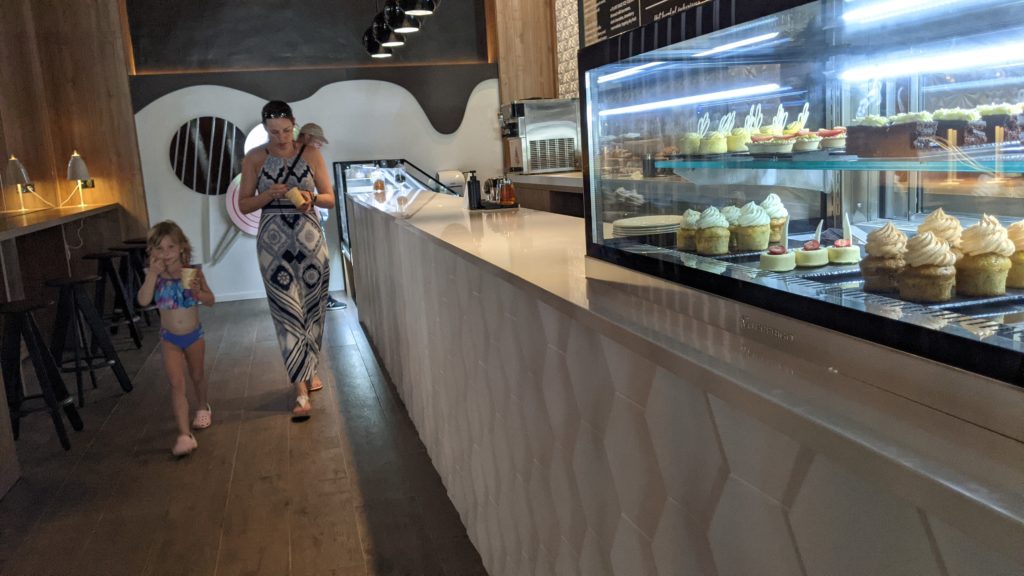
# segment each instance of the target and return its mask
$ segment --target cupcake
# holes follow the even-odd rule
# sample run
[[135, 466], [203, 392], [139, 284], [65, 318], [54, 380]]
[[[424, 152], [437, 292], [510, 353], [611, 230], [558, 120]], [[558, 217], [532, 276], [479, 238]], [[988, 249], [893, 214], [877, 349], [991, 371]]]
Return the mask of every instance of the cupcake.
[[897, 291], [897, 282], [898, 276], [905, 266], [904, 255], [906, 251], [907, 237], [890, 222], [884, 226], [870, 233], [867, 238], [866, 250], [869, 256], [859, 263], [865, 280], [864, 291], [884, 293]]
[[963, 257], [956, 262], [956, 293], [968, 296], [997, 296], [1005, 294], [1008, 274], [1011, 267], [1011, 257], [1015, 250], [1014, 243], [1009, 240], [1007, 230], [993, 217], [985, 214], [979, 223], [967, 228], [963, 233], [961, 243]]
[[700, 147], [701, 139], [699, 133], [689, 132], [691, 133], [686, 133], [680, 138], [678, 147], [679, 149], [679, 153], [685, 155], [694, 155], [698, 153]]
[[709, 207], [701, 213], [696, 234], [696, 248], [698, 253], [702, 255], [723, 255], [728, 253], [729, 245], [729, 222], [716, 207]]
[[723, 154], [727, 152], [727, 142], [726, 137], [723, 133], [716, 131], [708, 133], [704, 138], [700, 140], [699, 147], [699, 154], [706, 155]]
[[924, 232], [916, 235], [907, 242], [905, 257], [906, 265], [898, 278], [898, 291], [902, 299], [921, 302], [942, 302], [951, 300], [957, 273], [955, 268], [956, 258], [946, 242], [931, 232]]
[[736, 251], [743, 251], [764, 250], [768, 246], [771, 233], [771, 219], [765, 209], [753, 202], [748, 202], [741, 210], [736, 231]]
[[940, 207], [927, 216], [925, 220], [920, 224], [917, 230], [918, 234], [926, 232], [931, 232], [938, 238], [944, 241], [949, 245], [955, 256], [959, 259], [963, 255], [960, 251], [961, 234], [963, 229], [957, 218], [946, 214], [942, 208]]
[[725, 206], [720, 211], [724, 217], [728, 220], [729, 224], [730, 240], [729, 245], [730, 251], [736, 251], [738, 222], [741, 212], [740, 208], [736, 206]]
[[1024, 288], [1024, 220], [1011, 224], [1008, 228], [1008, 236], [1015, 246], [1015, 252], [1011, 257], [1011, 268], [1007, 276], [1007, 288]]
[[761, 207], [765, 209], [770, 219], [770, 224], [771, 230], [769, 243], [778, 243], [782, 241], [785, 225], [790, 215], [777, 194], [771, 192], [761, 204]]
[[728, 152], [747, 152], [748, 150], [747, 144], [751, 141], [751, 135], [749, 130], [745, 128], [739, 127], [733, 129], [729, 136], [727, 136], [727, 148]]
[[787, 250], [783, 245], [774, 245], [769, 247], [767, 252], [761, 254], [759, 260], [760, 268], [767, 271], [780, 272], [792, 271], [796, 266], [794, 252]]
[[683, 216], [677, 236], [678, 249], [692, 251], [696, 250], [696, 232], [701, 213], [691, 209], [688, 209]]

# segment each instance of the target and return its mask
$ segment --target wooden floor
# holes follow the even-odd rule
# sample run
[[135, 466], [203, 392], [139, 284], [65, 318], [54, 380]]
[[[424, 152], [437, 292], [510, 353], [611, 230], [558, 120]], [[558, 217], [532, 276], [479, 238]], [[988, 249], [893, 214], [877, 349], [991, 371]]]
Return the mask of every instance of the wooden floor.
[[96, 390], [86, 389], [85, 431], [72, 434], [72, 451], [61, 451], [48, 418], [42, 413], [24, 418], [18, 448], [24, 475], [0, 504], [0, 576], [224, 575], [392, 575], [467, 576], [486, 573], [397, 395], [378, 365], [351, 309], [329, 313], [323, 358], [324, 391], [313, 394], [314, 416], [308, 423], [292, 424], [287, 415], [291, 400], [266, 303], [262, 300], [224, 303], [203, 312], [214, 426], [196, 434], [200, 449], [191, 457], [175, 461], [168, 452], [175, 436], [155, 327], [147, 330], [144, 350], [121, 352], [136, 389], [124, 395], [107, 373]]

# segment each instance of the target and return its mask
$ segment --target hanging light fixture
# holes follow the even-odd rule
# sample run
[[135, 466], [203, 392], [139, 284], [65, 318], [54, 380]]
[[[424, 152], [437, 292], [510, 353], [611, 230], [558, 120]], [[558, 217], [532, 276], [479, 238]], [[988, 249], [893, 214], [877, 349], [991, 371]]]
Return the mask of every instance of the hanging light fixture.
[[407, 14], [398, 3], [398, 0], [387, 0], [384, 5], [384, 12], [385, 19], [390, 28], [396, 32], [402, 34], [408, 34], [417, 32], [420, 28], [420, 22], [417, 17]]
[[381, 46], [388, 48], [399, 47], [405, 45], [405, 37], [397, 33], [388, 26], [386, 19], [382, 12], [375, 15], [371, 28], [374, 39], [379, 42]]
[[418, 17], [433, 15], [436, 9], [441, 0], [399, 0], [399, 5], [403, 10], [405, 14]]
[[383, 47], [374, 37], [372, 27], [366, 30], [363, 37], [363, 44], [369, 54], [372, 58], [389, 58], [393, 56], [393, 52], [391, 48]]

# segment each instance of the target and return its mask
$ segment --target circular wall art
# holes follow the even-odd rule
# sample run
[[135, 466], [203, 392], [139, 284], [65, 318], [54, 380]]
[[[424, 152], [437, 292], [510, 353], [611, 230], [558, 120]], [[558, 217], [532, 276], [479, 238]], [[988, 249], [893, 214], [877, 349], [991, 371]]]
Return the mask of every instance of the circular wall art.
[[199, 193], [209, 195], [222, 195], [227, 193], [228, 187], [234, 177], [240, 173], [244, 151], [245, 134], [236, 126], [225, 119], [207, 116], [193, 119], [180, 127], [171, 140], [169, 154], [172, 169], [175, 174], [186, 186]]

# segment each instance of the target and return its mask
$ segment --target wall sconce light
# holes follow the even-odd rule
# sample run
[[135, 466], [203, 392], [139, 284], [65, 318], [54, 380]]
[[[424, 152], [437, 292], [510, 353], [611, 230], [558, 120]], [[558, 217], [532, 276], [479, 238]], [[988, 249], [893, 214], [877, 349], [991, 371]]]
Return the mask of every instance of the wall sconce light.
[[399, 5], [406, 15], [419, 17], [432, 15], [441, 1], [439, 0], [399, 0]]
[[[9, 212], [25, 212], [24, 199], [24, 193], [35, 193], [35, 188], [23, 164], [12, 154], [7, 162], [6, 171], [6, 175], [8, 182], [16, 186], [18, 193], [20, 208], [19, 210]], [[8, 212], [5, 204], [5, 212]]]
[[[83, 189], [88, 188], [95, 188], [95, 183], [91, 178], [86, 164], [76, 149], [69, 160], [67, 168], [67, 179], [77, 182], [75, 190], [67, 200], [68, 202], [74, 197], [74, 193], [78, 192], [80, 196], [80, 207], [86, 206]], [[62, 201], [61, 206], [65, 205]]]

